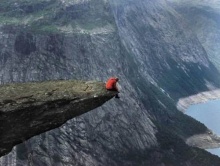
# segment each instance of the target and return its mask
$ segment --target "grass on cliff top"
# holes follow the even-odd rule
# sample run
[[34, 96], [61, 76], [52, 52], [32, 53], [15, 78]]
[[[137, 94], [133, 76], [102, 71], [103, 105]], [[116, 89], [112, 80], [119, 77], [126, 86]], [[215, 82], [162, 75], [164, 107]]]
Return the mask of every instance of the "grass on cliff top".
[[46, 0], [34, 1], [26, 0], [10, 1], [2, 0], [0, 8], [0, 24], [5, 25], [17, 25], [15, 26], [22, 25], [28, 27], [31, 31], [38, 32], [52, 32], [59, 33], [61, 28], [59, 27], [71, 27], [71, 31], [77, 31], [77, 28], [84, 30], [91, 30], [96, 28], [103, 27], [110, 25], [114, 25], [114, 19], [110, 12], [110, 8], [109, 4], [105, 2], [101, 3], [97, 0], [90, 2], [71, 4], [73, 5], [66, 6], [59, 0]]

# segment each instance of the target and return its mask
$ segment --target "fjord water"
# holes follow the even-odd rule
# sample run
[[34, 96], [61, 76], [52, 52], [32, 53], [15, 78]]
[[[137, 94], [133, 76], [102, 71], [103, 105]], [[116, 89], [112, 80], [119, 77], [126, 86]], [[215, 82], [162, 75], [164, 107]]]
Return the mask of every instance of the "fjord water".
[[[216, 134], [220, 136], [220, 122], [219, 124], [220, 118], [220, 100], [213, 100], [206, 103], [196, 104], [198, 105], [193, 105], [188, 108], [186, 112], [186, 114], [203, 123], [204, 124]], [[220, 148], [215, 148], [217, 149], [208, 149], [207, 151], [211, 152], [213, 154], [220, 156]]]

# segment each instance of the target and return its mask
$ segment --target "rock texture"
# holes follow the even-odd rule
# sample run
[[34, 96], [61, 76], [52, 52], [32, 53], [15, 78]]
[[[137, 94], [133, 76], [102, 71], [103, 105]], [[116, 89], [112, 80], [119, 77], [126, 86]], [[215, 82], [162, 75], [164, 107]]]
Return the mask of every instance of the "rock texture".
[[219, 38], [220, 32], [220, 1], [218, 0], [209, 1], [207, 0], [203, 1], [199, 0], [189, 1], [188, 0], [184, 1], [179, 1], [181, 0], [175, 1], [175, 2], [171, 0], [173, 6], [174, 5], [177, 10], [188, 20], [190, 29], [192, 29], [195, 33], [203, 46], [207, 52], [208, 55], [210, 59], [213, 63], [218, 69], [220, 72], [220, 50], [219, 52], [220, 42]]
[[95, 108], [100, 106], [116, 94], [115, 92], [106, 91], [104, 84], [100, 82], [69, 81], [52, 81], [48, 82], [15, 84], [2, 85], [0, 88], [1, 97], [0, 98], [0, 131], [1, 135], [0, 140], [0, 157], [11, 150], [13, 146], [41, 133], [53, 129], [62, 125], [68, 120], [85, 113]]
[[151, 165], [158, 166], [165, 165], [174, 166], [179, 165], [196, 166], [219, 165], [220, 159], [202, 150], [187, 146], [184, 141], [187, 137], [207, 132], [207, 128], [202, 124], [185, 115], [176, 109], [176, 103], [179, 98], [185, 97], [211, 89], [220, 87], [219, 73], [215, 66], [211, 63], [206, 51], [195, 33], [190, 27], [186, 17], [182, 14], [166, 0], [48, 0], [40, 0], [36, 1], [28, 0], [1, 0], [0, 11], [0, 83], [39, 81], [61, 79], [98, 80], [104, 82], [111, 76], [116, 76], [120, 78], [119, 84], [121, 88], [120, 101], [114, 100], [110, 101], [97, 110], [75, 118], [58, 129], [44, 133], [15, 147], [12, 152], [0, 159], [0, 165], [17, 166], [23, 165], [52, 166], [75, 165], [96, 166]]

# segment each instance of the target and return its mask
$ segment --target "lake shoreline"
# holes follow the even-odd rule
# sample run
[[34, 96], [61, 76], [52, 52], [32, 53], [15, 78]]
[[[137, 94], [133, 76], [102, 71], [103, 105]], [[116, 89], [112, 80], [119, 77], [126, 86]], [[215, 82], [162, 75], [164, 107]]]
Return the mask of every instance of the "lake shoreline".
[[206, 133], [202, 134], [200, 134], [194, 135], [186, 139], [186, 144], [190, 145], [188, 146], [197, 147], [203, 149], [212, 149], [219, 148], [220, 146], [220, 137], [215, 134], [211, 131], [207, 131]]
[[192, 105], [198, 104], [201, 103], [205, 103], [211, 100], [215, 100], [220, 99], [220, 89], [217, 89], [215, 90], [202, 92], [188, 97], [182, 98], [179, 99], [176, 106], [179, 111], [184, 112]]
[[[183, 98], [180, 98], [176, 106], [178, 110], [184, 113], [186, 112], [186, 111], [190, 106], [202, 103], [205, 103], [212, 100], [216, 100], [220, 99], [220, 89], [216, 89], [216, 90], [209, 91], [198, 93], [198, 94]], [[185, 141], [189, 146], [196, 147], [203, 149], [210, 149], [219, 148], [220, 146], [220, 137], [212, 132], [213, 131], [209, 129], [207, 132], [201, 134], [197, 134], [190, 137], [185, 140]]]

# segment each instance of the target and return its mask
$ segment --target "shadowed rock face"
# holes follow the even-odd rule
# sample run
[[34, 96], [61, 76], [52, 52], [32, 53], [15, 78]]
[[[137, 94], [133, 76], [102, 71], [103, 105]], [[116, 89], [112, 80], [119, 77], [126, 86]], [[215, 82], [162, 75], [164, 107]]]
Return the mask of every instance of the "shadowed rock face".
[[0, 140], [0, 156], [1, 156], [10, 151], [14, 145], [18, 144], [31, 137], [60, 126], [70, 119], [77, 116], [89, 111], [101, 105], [108, 100], [112, 98], [115, 94], [115, 92], [110, 92], [105, 90], [103, 83], [99, 82], [70, 81], [51, 81], [49, 82], [15, 84], [5, 85], [0, 87], [0, 131], [1, 135]]

